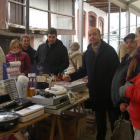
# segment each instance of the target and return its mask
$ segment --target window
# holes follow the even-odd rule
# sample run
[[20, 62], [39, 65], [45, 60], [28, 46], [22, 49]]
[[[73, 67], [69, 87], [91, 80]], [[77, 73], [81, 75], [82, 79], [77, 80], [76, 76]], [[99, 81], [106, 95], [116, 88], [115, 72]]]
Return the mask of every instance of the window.
[[94, 12], [90, 11], [88, 14], [88, 22], [89, 26], [88, 24], [90, 30], [91, 27], [96, 27], [96, 22], [97, 16]]
[[[14, 3], [10, 3], [10, 23], [22, 25], [26, 24], [25, 23], [24, 14], [23, 10], [24, 12], [24, 9], [22, 5], [19, 5]], [[24, 0], [12, 0], [23, 4], [24, 2]]]
[[102, 17], [98, 17], [98, 27], [101, 33], [102, 37], [103, 39], [104, 37], [104, 19]]

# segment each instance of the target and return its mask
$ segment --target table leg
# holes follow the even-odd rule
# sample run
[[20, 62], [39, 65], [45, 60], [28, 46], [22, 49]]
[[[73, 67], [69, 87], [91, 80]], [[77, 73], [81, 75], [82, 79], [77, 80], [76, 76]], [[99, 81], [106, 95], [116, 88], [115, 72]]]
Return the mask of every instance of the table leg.
[[64, 137], [63, 134], [62, 126], [60, 117], [61, 116], [57, 115], [57, 121], [59, 130], [60, 136], [60, 140], [63, 140]]
[[74, 112], [76, 112], [76, 107], [74, 107]]
[[34, 135], [34, 129], [33, 131], [34, 127], [35, 126], [31, 125], [29, 127], [31, 133], [31, 137], [35, 136]]
[[57, 117], [56, 119], [56, 115], [53, 115], [52, 123], [51, 127], [50, 140], [53, 140], [54, 138], [54, 134], [56, 121]]
[[80, 104], [78, 104], [78, 113], [80, 113]]
[[81, 105], [84, 115], [85, 113], [85, 111], [84, 102], [82, 102]]

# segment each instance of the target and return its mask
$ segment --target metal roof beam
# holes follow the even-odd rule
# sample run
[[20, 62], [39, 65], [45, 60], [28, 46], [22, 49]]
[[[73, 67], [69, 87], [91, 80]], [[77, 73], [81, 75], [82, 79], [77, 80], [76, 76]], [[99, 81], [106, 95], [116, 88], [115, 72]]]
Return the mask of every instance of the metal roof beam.
[[[129, 4], [129, 12], [130, 12], [138, 16], [140, 16], [140, 9], [131, 4]], [[123, 0], [120, 1], [116, 0], [108, 0], [111, 2], [117, 5], [122, 8], [122, 9], [127, 10], [127, 4], [129, 3], [125, 4], [124, 2], [120, 2]], [[133, 0], [133, 2], [134, 2], [134, 1]]]
[[124, 3], [117, 0], [107, 0], [110, 1], [112, 3], [113, 3], [118, 6], [124, 9], [126, 9], [126, 4], [124, 4]]

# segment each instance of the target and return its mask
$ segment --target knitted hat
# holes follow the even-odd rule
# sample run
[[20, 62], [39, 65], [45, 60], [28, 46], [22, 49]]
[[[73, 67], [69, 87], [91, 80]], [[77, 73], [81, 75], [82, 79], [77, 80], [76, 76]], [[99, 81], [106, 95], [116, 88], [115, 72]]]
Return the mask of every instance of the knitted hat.
[[77, 42], [73, 42], [70, 46], [70, 50], [75, 51], [77, 51], [80, 47], [78, 43]]

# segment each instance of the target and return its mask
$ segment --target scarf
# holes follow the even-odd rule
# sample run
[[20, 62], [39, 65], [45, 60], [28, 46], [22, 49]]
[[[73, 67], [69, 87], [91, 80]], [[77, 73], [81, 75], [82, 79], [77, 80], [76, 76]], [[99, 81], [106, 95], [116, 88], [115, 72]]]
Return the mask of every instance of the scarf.
[[130, 81], [128, 80], [132, 79], [132, 76], [135, 71], [138, 64], [138, 61], [140, 61], [140, 48], [137, 48], [134, 53], [131, 61], [129, 65], [129, 67], [127, 71], [127, 74], [126, 81]]
[[19, 50], [15, 52], [11, 51], [10, 52], [10, 53], [15, 54], [19, 53], [21, 51]]

